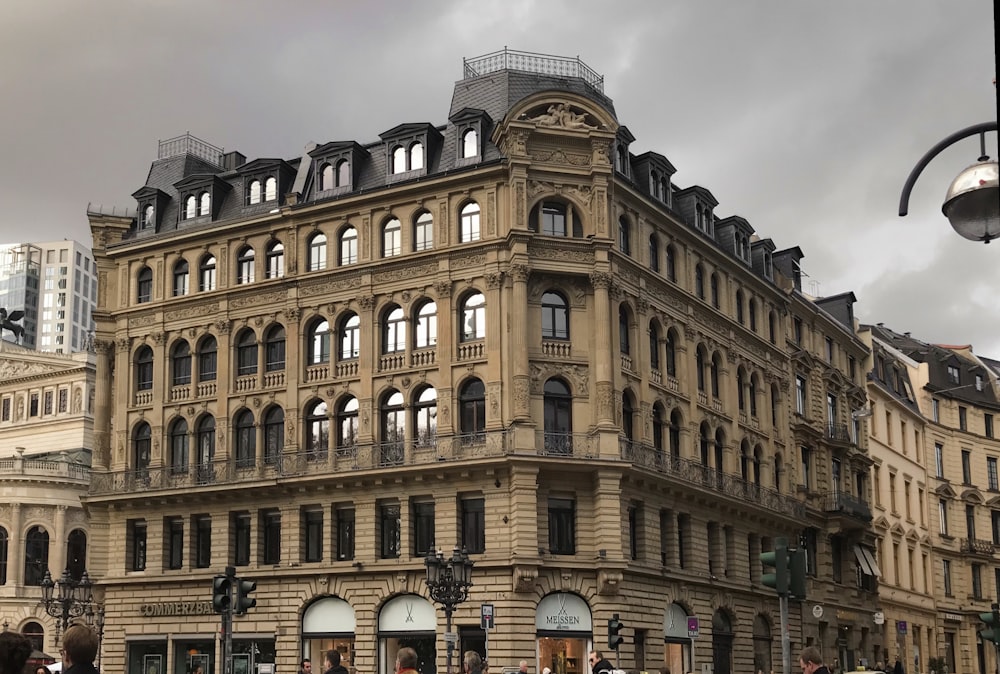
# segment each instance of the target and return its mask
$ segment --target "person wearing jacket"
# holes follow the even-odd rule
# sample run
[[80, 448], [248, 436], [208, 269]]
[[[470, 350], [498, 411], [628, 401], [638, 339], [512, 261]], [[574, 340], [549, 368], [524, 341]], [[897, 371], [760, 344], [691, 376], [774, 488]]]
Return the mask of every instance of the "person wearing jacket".
[[326, 651], [325, 662], [325, 669], [324, 674], [348, 674], [348, 670], [341, 664], [341, 653], [334, 649]]
[[592, 674], [610, 674], [614, 668], [610, 662], [604, 658], [601, 652], [597, 650], [589, 652], [589, 662], [591, 666]]
[[68, 628], [63, 636], [61, 654], [63, 658], [63, 674], [98, 674], [93, 662], [96, 658], [99, 645], [98, 635], [89, 627], [78, 624]]

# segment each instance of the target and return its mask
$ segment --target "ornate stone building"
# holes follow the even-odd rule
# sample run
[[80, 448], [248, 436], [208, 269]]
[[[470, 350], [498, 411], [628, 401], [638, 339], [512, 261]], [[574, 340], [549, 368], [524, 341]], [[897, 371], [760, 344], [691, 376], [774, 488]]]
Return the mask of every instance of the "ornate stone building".
[[[428, 601], [423, 558], [434, 548], [466, 547], [476, 565], [471, 596], [454, 613], [460, 650], [485, 647], [479, 605], [494, 604], [497, 628], [488, 636], [491, 661], [570, 674], [587, 672], [587, 650], [605, 644], [607, 619], [617, 612], [627, 627], [619, 662], [624, 669], [688, 671], [712, 661], [718, 674], [781, 667], [777, 598], [760, 584], [759, 554], [782, 535], [810, 549], [811, 600], [790, 612], [793, 648], [815, 642], [853, 661], [876, 648], [870, 633], [875, 577], [854, 571], [873, 542], [869, 529], [866, 438], [848, 431], [850, 412], [863, 405], [867, 350], [853, 332], [850, 295], [815, 302], [800, 291], [798, 248], [779, 252], [740, 216], [718, 217], [714, 195], [700, 186], [678, 187], [666, 156], [631, 150], [635, 139], [617, 119], [600, 77], [580, 61], [506, 51], [467, 61], [445, 124], [404, 123], [379, 135], [380, 141], [311, 143], [301, 158], [249, 160], [188, 136], [164, 143], [137, 198], [137, 219], [90, 213], [99, 278], [95, 474], [87, 506], [106, 537], [91, 550], [108, 603], [105, 658], [134, 674], [217, 665], [219, 620], [209, 608], [211, 577], [228, 565], [257, 582], [258, 606], [235, 622], [239, 667], [275, 663], [284, 672], [334, 646], [360, 671], [388, 673], [401, 643], [417, 647], [425, 674], [443, 664], [443, 612]], [[796, 408], [796, 378], [807, 380]]]
[[8, 627], [28, 634], [39, 651], [57, 653], [56, 622], [41, 606], [41, 582], [47, 570], [57, 579], [66, 568], [74, 579], [80, 579], [87, 565], [88, 543], [93, 534], [81, 501], [89, 486], [93, 419], [91, 408], [95, 371], [95, 356], [85, 352], [68, 355], [44, 353], [0, 341], [0, 620]]

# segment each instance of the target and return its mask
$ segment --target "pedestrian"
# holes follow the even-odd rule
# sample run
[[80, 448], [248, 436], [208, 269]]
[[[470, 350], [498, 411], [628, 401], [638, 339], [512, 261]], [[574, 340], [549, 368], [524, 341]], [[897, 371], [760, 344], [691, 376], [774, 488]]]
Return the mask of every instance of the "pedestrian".
[[525, 660], [521, 660], [519, 663], [519, 674], [528, 674], [528, 662]]
[[310, 658], [305, 658], [301, 660], [299, 674], [312, 674], [312, 666]]
[[21, 674], [27, 661], [33, 650], [32, 646], [28, 639], [18, 632], [12, 631], [5, 631], [0, 634], [0, 674]]
[[38, 665], [40, 666], [36, 667], [35, 674], [51, 674], [50, 670], [46, 666], [42, 665]]
[[901, 659], [897, 655], [893, 669], [893, 674], [905, 674], [904, 668], [902, 664]]
[[415, 650], [410, 647], [404, 647], [397, 650], [395, 665], [395, 670], [396, 674], [402, 674], [405, 672], [413, 672], [419, 674], [417, 670], [418, 658]]
[[62, 640], [63, 645], [61, 652], [63, 659], [63, 674], [98, 674], [93, 664], [98, 652], [99, 642], [97, 634], [90, 628], [84, 625], [77, 624], [68, 628], [64, 634]]
[[473, 650], [465, 651], [463, 658], [463, 668], [464, 674], [482, 674], [482, 660], [480, 654]]
[[347, 670], [341, 663], [341, 653], [335, 649], [331, 649], [326, 652], [325, 659], [325, 669], [324, 674], [348, 674]]
[[610, 662], [604, 658], [601, 652], [596, 650], [590, 652], [589, 657], [589, 662], [591, 666], [592, 674], [600, 674], [605, 673], [610, 674], [614, 668]]
[[799, 664], [802, 670], [803, 674], [830, 674], [830, 670], [824, 665], [822, 656], [818, 648], [810, 646], [802, 650], [799, 660]]

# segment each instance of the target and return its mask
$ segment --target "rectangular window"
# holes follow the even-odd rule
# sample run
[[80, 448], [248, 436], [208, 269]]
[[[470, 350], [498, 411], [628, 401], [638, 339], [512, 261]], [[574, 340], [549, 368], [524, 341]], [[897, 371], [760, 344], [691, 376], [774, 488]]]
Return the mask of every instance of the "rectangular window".
[[960, 430], [964, 431], [968, 431], [967, 424], [967, 408], [963, 406], [959, 406], [958, 410], [959, 414], [959, 426]]
[[575, 555], [575, 500], [571, 498], [565, 498], [549, 497], [548, 502], [549, 550], [550, 554], [567, 555]]
[[975, 506], [970, 504], [965, 506], [966, 526], [966, 537], [971, 540], [977, 538], [976, 534], [975, 511]]
[[29, 414], [30, 417], [37, 417], [39, 414], [39, 397], [38, 393], [30, 393]]
[[54, 396], [53, 391], [49, 390], [44, 392], [43, 397], [43, 415], [52, 415], [54, 407]]
[[0, 421], [9, 421], [11, 416], [11, 397], [5, 397], [0, 404]]
[[251, 550], [251, 517], [249, 512], [235, 512], [230, 514], [230, 525], [232, 540], [232, 548], [233, 552], [232, 557], [234, 566], [247, 566], [250, 564]]
[[801, 486], [807, 489], [810, 489], [812, 484], [811, 471], [812, 455], [810, 447], [801, 446], [800, 450], [801, 456]]
[[881, 494], [881, 465], [874, 465], [872, 469], [873, 483], [873, 496], [875, 505], [880, 506], [882, 505]]
[[1000, 545], [1000, 511], [993, 510], [995, 511], [991, 511], [992, 538], [994, 545]]
[[898, 515], [896, 493], [896, 475], [890, 472], [889, 479], [890, 505], [891, 512]]
[[800, 375], [796, 375], [796, 412], [800, 415], [805, 415], [806, 403], [806, 379]]
[[834, 352], [834, 340], [830, 337], [825, 337], [826, 355], [826, 362], [832, 364], [833, 360]]
[[936, 477], [940, 479], [944, 479], [943, 445], [939, 443], [935, 443], [935, 463]]
[[212, 540], [212, 534], [211, 517], [207, 515], [196, 515], [192, 517], [192, 530], [194, 535], [193, 566], [196, 568], [206, 568], [211, 566]]
[[127, 545], [126, 557], [128, 561], [127, 571], [143, 571], [146, 567], [147, 533], [147, 527], [145, 519], [132, 519], [127, 521], [126, 528], [126, 547]]
[[939, 499], [939, 526], [941, 535], [947, 536], [949, 535], [948, 522], [948, 516], [947, 501], [944, 499]]
[[993, 457], [987, 457], [988, 490], [997, 492], [1000, 487], [998, 484], [997, 458]]
[[945, 596], [949, 597], [953, 597], [952, 586], [951, 564], [950, 560], [942, 560], [942, 567], [944, 591]]
[[982, 572], [983, 564], [971, 564], [971, 585], [972, 595], [975, 600], [983, 600]]
[[629, 535], [629, 545], [630, 559], [635, 560], [639, 559], [639, 550], [641, 535], [641, 524], [642, 514], [641, 505], [633, 504], [628, 509]]
[[471, 554], [480, 554], [485, 552], [485, 503], [483, 498], [462, 498], [460, 504], [461, 545]]
[[323, 511], [316, 507], [302, 508], [301, 515], [302, 535], [303, 547], [302, 554], [304, 562], [319, 562], [323, 560]]
[[177, 517], [168, 517], [164, 519], [164, 533], [165, 537], [164, 546], [166, 555], [164, 555], [167, 569], [182, 569], [183, 563], [184, 525], [182, 519]]
[[994, 415], [990, 414], [984, 414], [984, 432], [985, 436], [990, 438], [994, 438]]
[[58, 392], [57, 403], [57, 413], [63, 413], [67, 412], [68, 408], [68, 395], [69, 391], [65, 388], [61, 388]]
[[261, 545], [261, 564], [279, 564], [281, 560], [281, 512], [275, 509], [261, 510], [260, 517]]
[[689, 542], [691, 531], [690, 520], [690, 516], [686, 514], [679, 514], [677, 517], [677, 548], [678, 564], [679, 568], [686, 568], [687, 564], [687, 553], [690, 548]]
[[832, 571], [832, 580], [836, 583], [843, 583], [843, 550], [842, 541], [839, 536], [831, 536], [829, 540], [830, 544]]
[[968, 485], [972, 484], [971, 473], [971, 451], [963, 449], [961, 452], [962, 472], [963, 485]]
[[346, 507], [341, 507], [336, 509], [335, 515], [336, 519], [336, 531], [337, 559], [341, 561], [350, 560], [354, 560], [355, 550], [355, 512], [354, 508]]
[[918, 488], [918, 501], [919, 517], [921, 526], [926, 526], [925, 515], [925, 504], [924, 489], [919, 487]]
[[665, 509], [661, 509], [659, 515], [660, 537], [660, 551], [661, 563], [663, 567], [668, 568], [672, 567], [676, 560], [674, 541], [676, 540], [675, 526], [676, 518], [672, 511]]
[[937, 398], [932, 398], [932, 418], [935, 423], [940, 422], [940, 402]]
[[383, 503], [378, 506], [378, 518], [379, 554], [382, 559], [398, 558], [400, 554], [400, 542], [401, 538], [400, 523], [400, 507], [398, 503]]
[[951, 365], [947, 365], [947, 374], [949, 381], [955, 384], [960, 384], [960, 373], [958, 367]]
[[796, 344], [802, 346], [803, 330], [803, 326], [801, 318], [796, 317], [793, 321], [793, 339]]
[[413, 547], [413, 557], [425, 557], [432, 548], [435, 541], [435, 504], [431, 501], [413, 501], [411, 505], [411, 512]]

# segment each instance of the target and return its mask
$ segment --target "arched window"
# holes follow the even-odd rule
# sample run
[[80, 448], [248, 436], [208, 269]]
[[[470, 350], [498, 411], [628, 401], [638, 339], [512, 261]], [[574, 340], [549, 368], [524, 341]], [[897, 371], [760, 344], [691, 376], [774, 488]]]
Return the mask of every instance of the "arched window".
[[700, 462], [703, 467], [708, 468], [710, 464], [711, 457], [710, 446], [710, 431], [706, 423], [702, 423], [699, 429], [699, 456]]
[[315, 232], [308, 240], [308, 271], [315, 271], [326, 269], [327, 247], [327, 240], [325, 235], [321, 232]]
[[398, 391], [391, 390], [382, 397], [380, 408], [380, 465], [398, 465], [402, 463], [403, 457], [403, 448], [406, 436], [406, 428], [404, 402], [403, 394]]
[[283, 449], [285, 429], [284, 422], [284, 413], [282, 407], [274, 406], [267, 410], [264, 416], [264, 464], [273, 465], [277, 462]]
[[205, 483], [211, 481], [214, 475], [212, 463], [214, 461], [216, 437], [216, 426], [213, 416], [205, 415], [198, 422], [196, 428], [198, 471], [198, 483]]
[[776, 320], [775, 313], [772, 311], [768, 313], [768, 336], [769, 340], [772, 344], [776, 344]]
[[197, 217], [197, 200], [194, 195], [190, 195], [186, 198], [185, 202], [184, 219], [191, 219]]
[[357, 314], [350, 313], [341, 321], [340, 336], [340, 360], [344, 361], [358, 359], [360, 348], [360, 319]]
[[336, 185], [339, 187], [346, 187], [351, 185], [351, 167], [350, 162], [346, 159], [342, 159], [337, 162], [337, 181]]
[[144, 345], [137, 350], [134, 357], [135, 379], [135, 385], [136, 391], [144, 391], [152, 389], [153, 381], [153, 353], [151, 348]]
[[429, 386], [422, 389], [417, 396], [414, 408], [415, 421], [414, 428], [414, 438], [416, 446], [432, 446], [436, 438], [437, 420], [437, 397], [436, 390]]
[[463, 437], [482, 439], [485, 431], [486, 420], [485, 415], [485, 388], [483, 382], [478, 379], [471, 379], [463, 384], [459, 394], [460, 416], [460, 426], [459, 430]]
[[135, 428], [133, 432], [132, 442], [133, 448], [133, 463], [136, 473], [140, 477], [146, 477], [146, 473], [151, 461], [151, 430], [149, 425], [145, 422], [141, 422]]
[[674, 329], [669, 329], [667, 332], [665, 345], [666, 363], [666, 370], [668, 375], [672, 377], [677, 377], [677, 337]]
[[751, 298], [748, 304], [748, 310], [749, 326], [752, 331], [756, 333], [757, 331], [757, 308], [755, 299]]
[[269, 177], [265, 179], [264, 195], [265, 201], [272, 201], [277, 199], [277, 183], [275, 177]]
[[629, 221], [624, 215], [619, 218], [619, 247], [622, 252], [627, 255], [631, 255], [631, 227]]
[[748, 442], [745, 438], [740, 445], [740, 464], [741, 478], [748, 483], [750, 480], [750, 470], [751, 462], [750, 447]]
[[680, 431], [682, 423], [682, 419], [679, 411], [675, 410], [671, 413], [669, 435], [669, 444], [671, 457], [680, 457]]
[[410, 147], [409, 153], [410, 165], [410, 170], [418, 170], [424, 168], [424, 150], [423, 145], [419, 142], [415, 142]]
[[200, 193], [199, 214], [201, 216], [210, 215], [211, 211], [211, 194], [207, 191]]
[[653, 444], [658, 465], [662, 466], [662, 457], [664, 450], [664, 439], [666, 427], [663, 408], [658, 402], [653, 409], [652, 425], [653, 429]]
[[713, 397], [718, 398], [720, 397], [720, 382], [721, 356], [717, 353], [713, 354], [710, 370], [711, 380], [711, 392]]
[[253, 248], [249, 246], [245, 246], [239, 252], [237, 258], [237, 284], [246, 284], [254, 282], [255, 278], [255, 256]]
[[311, 460], [326, 458], [329, 445], [329, 421], [327, 404], [323, 401], [316, 401], [307, 407], [304, 420], [305, 430], [305, 446], [307, 458]]
[[405, 316], [402, 308], [395, 304], [383, 313], [382, 348], [384, 354], [396, 353], [405, 351], [406, 343]]
[[569, 387], [560, 379], [550, 379], [545, 382], [543, 390], [544, 401], [543, 405], [544, 413], [544, 451], [549, 454], [571, 455], [573, 450], [572, 441], [572, 397]]
[[651, 369], [655, 371], [660, 371], [660, 348], [659, 329], [657, 324], [651, 321], [649, 327], [649, 342], [650, 364]]
[[324, 191], [331, 189], [335, 186], [334, 177], [334, 168], [331, 164], [327, 163], [321, 167], [321, 177], [320, 190]]
[[317, 318], [312, 321], [307, 329], [307, 364], [313, 365], [330, 362], [330, 336], [329, 323], [325, 319]]
[[537, 228], [541, 234], [548, 236], [564, 237], [568, 236], [568, 230], [567, 225], [569, 210], [565, 205], [559, 202], [549, 201], [540, 204], [538, 208], [538, 218], [539, 222]]
[[356, 264], [358, 260], [358, 236], [355, 227], [347, 227], [340, 234], [339, 258], [338, 265], [345, 266]]
[[724, 469], [724, 458], [725, 436], [724, 432], [722, 428], [716, 429], [714, 449], [715, 451], [715, 463], [714, 467], [717, 473], [722, 473]]
[[236, 338], [237, 376], [253, 375], [257, 373], [258, 365], [258, 353], [256, 337], [252, 329], [247, 328], [240, 332]]
[[183, 419], [177, 419], [170, 425], [168, 433], [169, 451], [169, 457], [168, 457], [171, 474], [187, 474], [190, 460], [189, 447], [189, 431], [187, 421]]
[[757, 418], [758, 408], [757, 401], [759, 386], [758, 376], [754, 373], [749, 380], [748, 396], [750, 417]]
[[285, 370], [285, 344], [286, 340], [284, 327], [280, 325], [274, 325], [269, 328], [265, 334], [264, 344], [265, 350], [265, 372], [270, 372]]
[[485, 312], [486, 308], [485, 296], [481, 292], [476, 292], [467, 296], [461, 304], [461, 313], [460, 342], [474, 341], [485, 338], [486, 322]]
[[622, 422], [621, 420], [622, 432], [626, 439], [630, 441], [634, 440], [634, 434], [635, 408], [632, 396], [627, 390], [623, 395], [622, 406]]
[[155, 225], [155, 210], [153, 205], [147, 205], [143, 211], [142, 224], [142, 229], [152, 229]]
[[198, 348], [198, 381], [202, 382], [215, 381], [217, 373], [217, 340], [212, 336], [206, 336], [201, 342]]
[[620, 351], [623, 355], [629, 355], [631, 346], [630, 333], [630, 319], [628, 310], [624, 304], [619, 305], [619, 329]]
[[654, 234], [649, 236], [649, 247], [648, 251], [649, 257], [649, 266], [651, 270], [658, 273], [660, 270], [659, 247], [659, 238]]
[[414, 225], [414, 251], [416, 252], [433, 249], [433, 217], [429, 211], [422, 211], [415, 220]]
[[437, 341], [436, 303], [432, 300], [428, 300], [419, 305], [417, 310], [415, 340], [415, 348], [426, 348], [435, 346]]
[[48, 569], [49, 553], [49, 535], [45, 529], [39, 526], [33, 526], [27, 532], [25, 536], [23, 585], [28, 586], [40, 586]]
[[469, 158], [478, 156], [479, 152], [478, 141], [478, 135], [476, 129], [467, 129], [462, 136], [462, 158]]
[[153, 282], [153, 274], [150, 268], [144, 266], [139, 272], [137, 278], [137, 303], [146, 303], [151, 302]]
[[255, 179], [249, 183], [248, 192], [248, 204], [252, 205], [261, 203], [262, 191], [262, 186], [260, 181]]
[[173, 297], [188, 295], [189, 289], [189, 266], [187, 261], [182, 259], [175, 264], [173, 270]]
[[236, 414], [233, 424], [234, 455], [237, 467], [245, 468], [254, 466], [256, 459], [256, 432], [253, 415], [250, 410], [244, 409]]
[[665, 274], [668, 279], [673, 282], [676, 282], [676, 251], [672, 244], [666, 247], [665, 262]]
[[0, 526], [0, 585], [6, 585], [7, 580], [9, 545], [9, 533], [4, 527]]
[[719, 279], [718, 274], [712, 272], [710, 280], [711, 302], [714, 308], [720, 308], [720, 300]]
[[266, 278], [271, 279], [284, 277], [284, 245], [279, 241], [272, 241], [266, 249]]
[[[774, 489], [781, 494], [782, 490], [783, 474], [784, 474], [781, 454], [776, 454], [774, 457], [773, 475], [774, 485]], [[758, 485], [759, 483], [759, 477], [758, 479]]]
[[344, 450], [356, 447], [358, 435], [358, 418], [359, 404], [357, 399], [352, 396], [341, 402], [337, 412], [337, 436], [336, 440], [338, 450]]
[[461, 209], [460, 216], [460, 242], [470, 242], [479, 240], [481, 238], [480, 223], [480, 208], [476, 202], [469, 202]]
[[83, 574], [86, 568], [87, 556], [87, 534], [81, 529], [73, 529], [67, 538], [67, 545], [66, 568], [69, 572], [71, 579], [78, 582], [82, 579]]
[[382, 234], [382, 253], [383, 257], [391, 257], [401, 255], [401, 222], [396, 218], [391, 218], [384, 224]]
[[542, 339], [548, 339], [569, 340], [569, 313], [568, 304], [562, 294], [552, 291], [544, 292], [541, 299], [542, 323]]
[[174, 344], [171, 350], [171, 386], [178, 386], [190, 384], [192, 379], [192, 362], [189, 344], [184, 340], [180, 340]]
[[744, 297], [741, 290], [737, 290], [735, 298], [736, 309], [736, 316], [737, 322], [743, 325], [745, 320]]
[[396, 146], [392, 151], [392, 173], [395, 174], [406, 172], [407, 168], [406, 163], [406, 151], [404, 147], [400, 146]]
[[696, 352], [697, 387], [699, 392], [706, 393], [706, 376], [707, 354], [703, 347], [699, 346]]
[[216, 289], [216, 258], [212, 255], [208, 255], [203, 257], [199, 266], [199, 290], [203, 292], [212, 291]]
[[695, 292], [698, 298], [705, 300], [704, 271], [701, 264], [697, 264], [695, 268]]
[[746, 379], [745, 372], [741, 366], [737, 371], [738, 404], [738, 408], [740, 412], [745, 412], [746, 405], [745, 402], [745, 391]]

